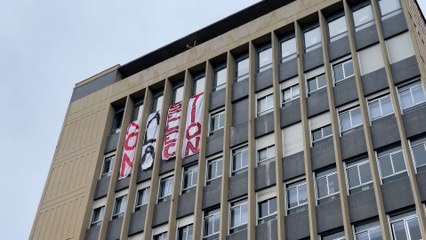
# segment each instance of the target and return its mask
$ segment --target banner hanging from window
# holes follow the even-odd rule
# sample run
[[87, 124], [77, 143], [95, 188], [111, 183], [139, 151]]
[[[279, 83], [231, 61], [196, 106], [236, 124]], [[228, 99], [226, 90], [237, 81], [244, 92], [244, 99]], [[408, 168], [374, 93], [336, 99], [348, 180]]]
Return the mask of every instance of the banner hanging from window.
[[123, 150], [120, 170], [119, 175], [119, 179], [122, 179], [127, 177], [130, 173], [134, 163], [135, 159], [136, 148], [138, 135], [140, 126], [139, 123], [139, 118], [138, 120], [130, 122], [130, 123], [127, 128], [124, 144]]
[[162, 158], [163, 160], [167, 160], [175, 156], [176, 154], [176, 149], [178, 137], [180, 121], [181, 120], [182, 102], [180, 102], [171, 105], [168, 112], [167, 118], [164, 139], [163, 144]]
[[204, 98], [204, 93], [200, 93], [190, 98], [188, 105], [186, 120], [186, 127], [185, 127], [183, 144], [182, 153], [182, 158], [190, 156], [198, 153], [199, 152], [201, 133], [201, 123], [202, 109]]
[[153, 161], [155, 158], [155, 148], [157, 140], [158, 134], [158, 129], [160, 120], [160, 116], [159, 112], [154, 112], [149, 115], [147, 120], [146, 129], [143, 142], [141, 158], [141, 165], [143, 170], [148, 169], [152, 167]]

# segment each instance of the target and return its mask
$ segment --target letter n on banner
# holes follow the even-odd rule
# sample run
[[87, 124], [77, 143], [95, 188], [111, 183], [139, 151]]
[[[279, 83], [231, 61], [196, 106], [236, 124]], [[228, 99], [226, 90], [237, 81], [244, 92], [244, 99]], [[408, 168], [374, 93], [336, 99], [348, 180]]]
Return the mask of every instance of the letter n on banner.
[[119, 175], [119, 179], [122, 179], [127, 177], [130, 173], [134, 163], [135, 157], [136, 148], [138, 135], [140, 126], [139, 125], [138, 120], [134, 121], [132, 121], [128, 126], [126, 133], [124, 145], [123, 150], [121, 165]]
[[200, 148], [201, 128], [201, 123], [202, 109], [204, 98], [204, 92], [194, 96], [190, 98], [188, 105], [186, 124], [184, 135], [184, 139], [182, 153], [182, 158], [190, 156], [198, 153]]
[[151, 113], [148, 117], [146, 129], [142, 148], [141, 163], [142, 169], [148, 169], [152, 167], [153, 161], [155, 158], [155, 148], [157, 140], [159, 123], [160, 121], [160, 116], [159, 112], [153, 112], [155, 113]]
[[181, 118], [182, 102], [178, 102], [180, 103], [173, 104], [170, 106], [167, 117], [165, 132], [163, 144], [162, 158], [163, 160], [167, 160], [175, 156], [176, 154], [176, 147], [178, 138], [179, 128]]

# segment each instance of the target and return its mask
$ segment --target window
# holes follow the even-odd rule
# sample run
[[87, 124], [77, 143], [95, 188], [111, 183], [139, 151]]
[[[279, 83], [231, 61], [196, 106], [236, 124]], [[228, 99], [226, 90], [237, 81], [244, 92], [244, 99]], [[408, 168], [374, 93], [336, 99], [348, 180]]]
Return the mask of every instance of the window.
[[283, 90], [282, 89], [283, 101], [283, 105], [284, 105], [289, 102], [298, 98], [299, 98], [299, 85], [294, 85], [294, 86], [287, 88]]
[[400, 87], [398, 87], [398, 91], [400, 102], [400, 103], [402, 110], [405, 110], [422, 103], [426, 101], [425, 92], [422, 85], [421, 81], [419, 80]]
[[148, 187], [140, 189], [139, 189], [137, 193], [136, 200], [135, 211], [139, 210], [142, 206], [147, 204], [149, 200], [149, 198], [150, 188]]
[[392, 239], [399, 240], [413, 240], [422, 239], [418, 221], [418, 218], [415, 212], [409, 212], [407, 213], [401, 214], [391, 217], [390, 222], [391, 220], [392, 238]]
[[346, 79], [354, 75], [354, 71], [352, 61], [352, 59], [349, 59], [349, 60], [333, 65], [333, 70], [334, 82], [337, 83]]
[[102, 177], [105, 176], [107, 176], [111, 174], [114, 166], [116, 155], [115, 157], [115, 153], [111, 153], [113, 154], [109, 154], [105, 156], [104, 155], [104, 159], [102, 171]]
[[321, 75], [316, 76], [307, 80], [308, 90], [308, 94], [310, 94], [318, 90], [326, 87], [326, 79], [325, 74], [321, 74]]
[[205, 84], [205, 76], [203, 75], [198, 77], [197, 76], [194, 80], [194, 84], [193, 89], [194, 94], [192, 95], [196, 95], [204, 92]]
[[357, 192], [366, 190], [371, 188], [372, 186], [372, 180], [369, 161], [368, 158], [363, 159], [365, 158], [348, 163], [346, 166], [346, 172], [348, 188], [350, 194]]
[[318, 129], [313, 130], [312, 133], [312, 144], [314, 145], [320, 141], [331, 136], [332, 136], [332, 131], [330, 123], [329, 125], [324, 126]]
[[116, 197], [114, 207], [113, 213], [112, 215], [112, 219], [115, 219], [122, 216], [124, 213], [127, 199], [127, 195], [123, 195], [123, 196]]
[[347, 28], [346, 23], [345, 16], [342, 16], [333, 20], [328, 23], [328, 26], [330, 41], [331, 42], [335, 41], [344, 37], [347, 35]]
[[258, 150], [257, 154], [258, 156], [258, 163], [262, 163], [266, 162], [275, 158], [275, 146], [271, 146]]
[[203, 239], [211, 239], [212, 236], [219, 233], [220, 223], [220, 209], [216, 209], [209, 211], [205, 212], [204, 222]]
[[198, 172], [198, 167], [197, 165], [193, 165], [193, 166], [184, 167], [183, 177], [182, 182], [182, 191], [183, 193], [187, 191], [191, 188], [196, 186], [197, 182]]
[[261, 72], [266, 70], [272, 68], [272, 49], [269, 45], [268, 47], [262, 49], [258, 51], [258, 72]]
[[340, 127], [340, 132], [343, 133], [358, 126], [362, 125], [362, 120], [361, 113], [359, 107], [359, 106], [352, 108], [343, 112], [339, 113]]
[[152, 107], [152, 112], [160, 112], [162, 108], [163, 101], [163, 97], [164, 98], [162, 94], [158, 95], [154, 96]]
[[272, 111], [274, 106], [273, 94], [272, 93], [268, 95], [260, 98], [257, 101], [257, 112], [258, 116], [261, 115], [268, 113]]
[[345, 238], [344, 232], [342, 232], [344, 231], [340, 232], [329, 234], [323, 236], [322, 234], [321, 236], [321, 240], [344, 240]]
[[230, 234], [240, 231], [246, 228], [246, 226], [248, 218], [248, 214], [247, 199], [231, 203], [230, 216]]
[[335, 199], [338, 195], [339, 191], [339, 187], [338, 182], [337, 173], [335, 168], [327, 170], [316, 173], [316, 185], [317, 199], [319, 204]]
[[91, 227], [93, 226], [100, 225], [100, 224], [102, 221], [104, 213], [105, 207], [106, 206], [102, 206], [98, 207], [93, 210], [91, 223]]
[[424, 139], [421, 139], [411, 142], [411, 147], [416, 168], [418, 169], [422, 167], [426, 166], [426, 138], [422, 138]]
[[364, 225], [355, 226], [355, 240], [382, 240], [381, 229], [379, 222], [371, 222], [373, 223], [362, 224]]
[[306, 183], [305, 179], [300, 181], [289, 184], [286, 186], [287, 192], [287, 215], [299, 212], [304, 210], [307, 209], [307, 194]]
[[182, 101], [183, 100], [183, 96], [184, 86], [182, 85], [180, 86], [178, 86], [173, 89], [173, 103], [177, 103]]
[[133, 121], [140, 120], [142, 115], [143, 104], [143, 100], [138, 100], [140, 101], [136, 101], [135, 105], [134, 103], [134, 108], [132, 114], [131, 121]]
[[153, 240], [167, 240], [167, 232], [164, 232], [153, 236]]
[[282, 62], [292, 59], [296, 57], [297, 49], [296, 45], [296, 41], [295, 37], [292, 37], [281, 42], [281, 56]]
[[309, 52], [320, 47], [321, 47], [321, 33], [320, 28], [319, 26], [304, 32], [305, 48], [305, 52]]
[[210, 135], [214, 133], [214, 132], [219, 130], [223, 128], [224, 128], [225, 120], [225, 113], [222, 109], [222, 111], [215, 113], [211, 115], [210, 124]]
[[244, 56], [236, 61], [236, 76], [235, 78], [237, 82], [240, 81], [244, 80], [248, 78], [249, 70], [249, 60], [248, 56]]
[[222, 176], [222, 158], [219, 158], [215, 159], [208, 161], [207, 168], [207, 182], [209, 182], [214, 179], [218, 178]]
[[248, 167], [248, 147], [246, 146], [239, 148], [232, 151], [232, 175], [244, 170]]
[[159, 189], [158, 202], [166, 201], [170, 199], [171, 197], [173, 186], [173, 176], [171, 176], [161, 179]]
[[276, 218], [277, 208], [276, 201], [276, 197], [274, 197], [258, 203], [258, 224], [264, 223], [265, 222]]
[[372, 9], [370, 5], [368, 5], [354, 11], [353, 14], [355, 29], [357, 31], [359, 31], [368, 27], [374, 25], [374, 21]]
[[215, 69], [214, 76], [214, 91], [217, 91], [226, 87], [227, 75], [227, 70], [226, 66], [225, 66], [217, 69]]
[[178, 231], [178, 240], [192, 240], [193, 225], [191, 223], [190, 225], [184, 226], [179, 228]]
[[401, 148], [400, 146], [378, 153], [378, 161], [381, 179], [384, 181], [387, 179], [393, 179], [398, 175], [402, 173], [406, 172], [406, 168], [403, 153]]
[[112, 126], [111, 134], [119, 133], [121, 129], [122, 121], [124, 113], [124, 109], [122, 108], [118, 109], [115, 112], [113, 121]]
[[380, 0], [379, 2], [381, 14], [383, 20], [389, 18], [398, 14], [401, 12], [401, 6], [399, 0]]
[[386, 95], [372, 100], [368, 100], [369, 115], [370, 113], [370, 120], [373, 121], [393, 113], [392, 103], [389, 94]]

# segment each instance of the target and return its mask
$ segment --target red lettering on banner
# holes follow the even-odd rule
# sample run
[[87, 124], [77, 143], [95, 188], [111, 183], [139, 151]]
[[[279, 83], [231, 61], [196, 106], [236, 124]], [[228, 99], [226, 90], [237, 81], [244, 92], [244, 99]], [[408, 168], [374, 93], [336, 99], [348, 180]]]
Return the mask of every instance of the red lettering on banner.
[[123, 156], [120, 172], [120, 176], [124, 176], [125, 173], [124, 172], [126, 168], [126, 165], [130, 167], [133, 167], [133, 163], [130, 158], [129, 158], [127, 154], [124, 154]]
[[[138, 133], [137, 131], [130, 133], [127, 138], [126, 137], [124, 149], [127, 150], [133, 150], [136, 146], [137, 141]], [[132, 141], [132, 145], [129, 145], [130, 140], [133, 140], [135, 141]]]

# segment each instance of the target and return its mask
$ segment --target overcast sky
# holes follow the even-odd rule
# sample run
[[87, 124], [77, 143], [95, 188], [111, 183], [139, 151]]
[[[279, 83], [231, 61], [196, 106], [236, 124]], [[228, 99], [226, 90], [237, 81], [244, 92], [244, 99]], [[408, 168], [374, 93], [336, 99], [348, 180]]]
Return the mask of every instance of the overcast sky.
[[[32, 226], [67, 108], [75, 83], [85, 79], [116, 64], [124, 64], [177, 39], [257, 2], [259, 0], [220, 0], [210, 1], [188, 0], [175, 1], [167, 0], [145, 1], [126, 0], [122, 1], [104, 0], [83, 1], [79, 0], [40, 0], [36, 1], [24, 0], [0, 0], [0, 123], [2, 130], [0, 137], [0, 161], [2, 168], [0, 176], [1, 197], [0, 232], [1, 239], [27, 239]], [[422, 8], [426, 9], [426, 0], [420, 0]]]

